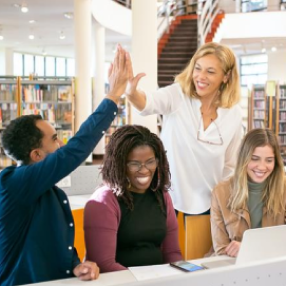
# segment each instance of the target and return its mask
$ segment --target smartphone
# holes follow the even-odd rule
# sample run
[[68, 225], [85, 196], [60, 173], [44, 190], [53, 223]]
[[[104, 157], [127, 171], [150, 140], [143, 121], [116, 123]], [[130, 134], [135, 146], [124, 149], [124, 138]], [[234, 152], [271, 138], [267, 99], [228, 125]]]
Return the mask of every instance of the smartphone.
[[171, 266], [186, 272], [192, 272], [200, 270], [204, 270], [205, 268], [201, 266], [185, 261], [180, 261], [176, 262], [170, 263], [170, 267]]

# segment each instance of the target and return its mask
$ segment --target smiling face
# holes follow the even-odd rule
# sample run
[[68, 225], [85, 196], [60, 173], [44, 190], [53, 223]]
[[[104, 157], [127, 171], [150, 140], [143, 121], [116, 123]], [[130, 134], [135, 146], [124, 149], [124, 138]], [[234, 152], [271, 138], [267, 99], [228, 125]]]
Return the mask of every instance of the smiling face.
[[157, 163], [153, 149], [150, 146], [145, 145], [139, 146], [134, 148], [128, 155], [127, 160], [127, 177], [129, 178], [131, 185], [130, 191], [138, 193], [145, 193], [149, 187], [152, 181], [155, 172], [157, 167]]
[[262, 147], [256, 147], [252, 155], [251, 160], [248, 165], [247, 168], [247, 173], [250, 180], [255, 183], [261, 183], [265, 181], [270, 175], [274, 169], [275, 165], [275, 157], [274, 152], [272, 147], [268, 145], [266, 145]]
[[223, 82], [226, 83], [228, 78], [224, 73], [219, 60], [215, 55], [209, 54], [198, 59], [195, 64], [192, 76], [196, 91], [199, 97], [210, 98], [214, 98], [218, 93], [220, 87]]

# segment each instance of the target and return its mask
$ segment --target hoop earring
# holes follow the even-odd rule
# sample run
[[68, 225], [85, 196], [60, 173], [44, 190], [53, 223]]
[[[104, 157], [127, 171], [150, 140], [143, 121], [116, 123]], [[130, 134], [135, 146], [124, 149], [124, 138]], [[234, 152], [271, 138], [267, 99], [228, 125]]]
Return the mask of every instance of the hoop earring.
[[158, 169], [157, 172], [157, 184], [155, 188], [150, 187], [150, 189], [154, 192], [156, 192], [158, 190], [160, 182], [160, 177]]
[[127, 176], [127, 183], [128, 181], [127, 189], [131, 189], [131, 183], [129, 178]]

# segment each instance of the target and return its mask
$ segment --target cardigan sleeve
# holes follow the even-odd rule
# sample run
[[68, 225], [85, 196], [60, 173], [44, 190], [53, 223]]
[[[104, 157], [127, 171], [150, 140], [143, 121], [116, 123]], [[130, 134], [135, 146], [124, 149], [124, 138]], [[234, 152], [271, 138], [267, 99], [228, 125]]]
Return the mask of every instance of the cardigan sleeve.
[[177, 220], [171, 199], [171, 198], [169, 194], [170, 193], [164, 192], [164, 198], [166, 207], [167, 217], [166, 224], [167, 222], [167, 233], [165, 238], [162, 244], [162, 250], [164, 262], [167, 263], [178, 261], [183, 259], [180, 251], [178, 239], [178, 225]]
[[84, 214], [84, 226], [86, 249], [86, 259], [97, 263], [101, 273], [122, 270], [126, 270], [127, 268], [116, 262], [115, 258], [116, 254], [117, 240], [117, 233], [119, 226], [121, 214], [119, 204], [112, 191], [105, 189], [99, 189], [94, 194], [85, 207]]

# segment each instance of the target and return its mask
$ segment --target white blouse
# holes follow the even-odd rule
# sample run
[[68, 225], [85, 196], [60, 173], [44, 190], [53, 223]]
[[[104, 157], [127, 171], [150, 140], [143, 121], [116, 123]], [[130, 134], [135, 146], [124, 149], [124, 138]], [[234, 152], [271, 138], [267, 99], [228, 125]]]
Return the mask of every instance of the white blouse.
[[[218, 118], [210, 124], [208, 128], [204, 131], [203, 124], [200, 111], [201, 101], [197, 99], [193, 99], [185, 95], [177, 82], [171, 85], [146, 95], [147, 97], [146, 106], [140, 115], [163, 114], [163, 122], [161, 138], [167, 151], [167, 155], [170, 166], [172, 186], [170, 192], [175, 209], [185, 213], [194, 214], [198, 214], [206, 211], [210, 208], [211, 202], [211, 192], [215, 185], [231, 176], [233, 174], [238, 151], [243, 135], [241, 108], [237, 105], [229, 109], [223, 108], [217, 108]], [[223, 145], [213, 145], [199, 141], [197, 135], [200, 126], [200, 139], [216, 143], [220, 143], [219, 133], [222, 135]]]

